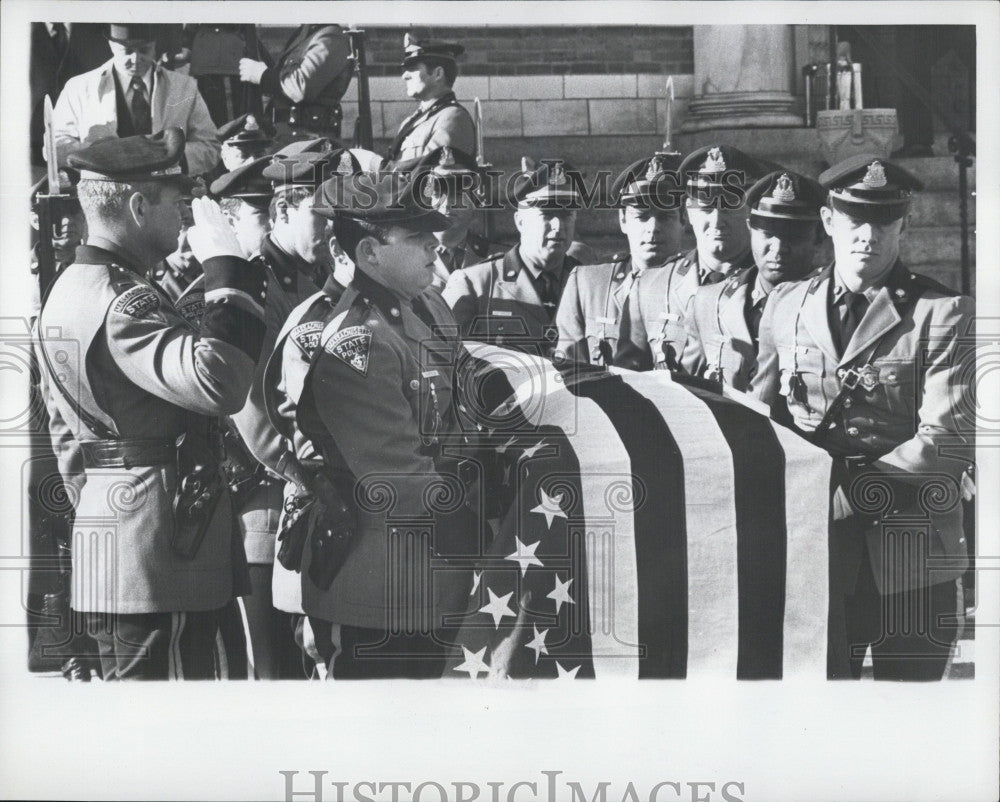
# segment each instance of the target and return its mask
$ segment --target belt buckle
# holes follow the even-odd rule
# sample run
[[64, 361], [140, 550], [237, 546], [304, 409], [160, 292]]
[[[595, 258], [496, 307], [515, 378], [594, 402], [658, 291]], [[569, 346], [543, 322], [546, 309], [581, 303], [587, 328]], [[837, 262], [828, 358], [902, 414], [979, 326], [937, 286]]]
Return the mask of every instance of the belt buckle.
[[840, 372], [839, 377], [842, 387], [852, 390], [856, 389], [862, 378], [862, 374], [853, 368], [849, 368]]

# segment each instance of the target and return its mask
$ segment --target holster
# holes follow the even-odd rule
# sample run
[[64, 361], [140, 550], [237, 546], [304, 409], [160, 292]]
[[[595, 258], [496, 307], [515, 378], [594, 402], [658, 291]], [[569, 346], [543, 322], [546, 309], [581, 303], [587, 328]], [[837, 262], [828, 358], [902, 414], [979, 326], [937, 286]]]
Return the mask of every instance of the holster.
[[199, 551], [224, 489], [223, 481], [220, 475], [217, 450], [213, 446], [217, 439], [211, 432], [207, 442], [189, 432], [178, 450], [178, 481], [173, 506], [175, 528], [171, 546], [176, 553], [186, 559], [193, 559]]
[[231, 422], [227, 421], [222, 430], [222, 442], [224, 458], [221, 465], [222, 473], [229, 488], [234, 509], [241, 509], [255, 489], [265, 478], [265, 470], [262, 464], [257, 461], [249, 451], [242, 438]]

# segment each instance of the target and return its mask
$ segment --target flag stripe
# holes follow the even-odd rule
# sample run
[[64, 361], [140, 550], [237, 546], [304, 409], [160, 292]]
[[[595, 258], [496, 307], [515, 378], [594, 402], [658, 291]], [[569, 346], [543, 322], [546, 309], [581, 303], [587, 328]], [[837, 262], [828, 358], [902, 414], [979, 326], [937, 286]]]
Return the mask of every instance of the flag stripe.
[[687, 597], [687, 543], [683, 460], [678, 446], [664, 420], [652, 402], [619, 376], [612, 380], [588, 381], [569, 388], [572, 393], [594, 400], [613, 424], [630, 457], [632, 478], [632, 499], [639, 504], [634, 509], [634, 544], [638, 593], [638, 632], [640, 648], [639, 678], [685, 678], [687, 669], [688, 634]]
[[737, 679], [780, 679], [782, 675], [783, 631], [786, 561], [785, 485], [785, 462], [783, 450], [768, 419], [699, 388], [690, 390], [710, 409], [730, 447], [733, 463], [736, 522], [739, 535], [737, 543], [739, 612], [738, 617], [739, 637]]

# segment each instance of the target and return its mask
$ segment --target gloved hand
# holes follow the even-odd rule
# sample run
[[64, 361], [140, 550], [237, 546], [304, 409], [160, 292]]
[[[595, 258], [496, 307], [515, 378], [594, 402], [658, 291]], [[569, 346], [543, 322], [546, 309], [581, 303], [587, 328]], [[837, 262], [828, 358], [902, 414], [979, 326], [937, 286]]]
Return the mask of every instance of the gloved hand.
[[194, 225], [187, 231], [188, 242], [195, 257], [203, 266], [209, 258], [221, 256], [235, 256], [242, 259], [246, 257], [234, 230], [216, 202], [208, 198], [194, 198], [191, 203]]
[[267, 65], [263, 62], [247, 58], [241, 58], [239, 64], [240, 81], [259, 84], [264, 73], [267, 69]]

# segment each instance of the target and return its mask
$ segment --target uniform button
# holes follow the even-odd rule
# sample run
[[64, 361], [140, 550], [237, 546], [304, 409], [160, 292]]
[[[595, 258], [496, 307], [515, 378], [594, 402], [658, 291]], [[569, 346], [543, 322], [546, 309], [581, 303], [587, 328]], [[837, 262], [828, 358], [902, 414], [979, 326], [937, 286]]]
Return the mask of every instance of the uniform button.
[[896, 374], [894, 373], [889, 373], [887, 377], [888, 380], [896, 380]]
[[958, 542], [963, 545], [966, 541], [967, 540], [963, 537], [961, 537]]
[[287, 286], [291, 284], [292, 282], [291, 278], [287, 276], [283, 278], [283, 283]]
[[420, 381], [418, 379], [414, 379], [409, 382], [410, 389], [415, 390], [419, 389], [420, 385]]
[[400, 313], [399, 309], [395, 307], [394, 307], [390, 309], [390, 314], [394, 317], [399, 317]]
[[860, 432], [857, 427], [852, 426], [847, 428], [847, 434], [853, 437], [859, 436]]
[[844, 408], [850, 408], [853, 404], [852, 399], [848, 398], [846, 398], [844, 402]]

